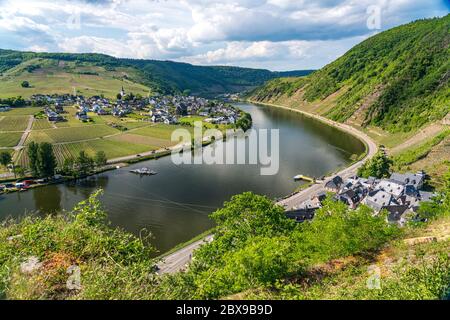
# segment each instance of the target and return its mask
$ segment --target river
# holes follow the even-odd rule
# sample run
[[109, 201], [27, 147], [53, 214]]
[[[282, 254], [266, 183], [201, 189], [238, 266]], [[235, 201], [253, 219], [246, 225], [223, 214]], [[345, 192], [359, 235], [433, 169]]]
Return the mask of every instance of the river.
[[[301, 183], [293, 181], [292, 177], [298, 174], [319, 177], [349, 164], [353, 155], [358, 155], [364, 152], [364, 144], [352, 136], [318, 121], [288, 110], [243, 103], [236, 105], [252, 115], [254, 129], [280, 129], [280, 168], [278, 174], [271, 176], [261, 176], [259, 165], [175, 165], [169, 157], [139, 163], [129, 167], [104, 173], [80, 181], [38, 188], [22, 193], [16, 193], [0, 196], [0, 221], [10, 217], [18, 217], [28, 214], [44, 215], [70, 209], [78, 202], [85, 199], [96, 189], [101, 188], [105, 191], [101, 199], [112, 226], [117, 226], [138, 235], [143, 229], [152, 232], [151, 243], [162, 253], [180, 243], [186, 241], [212, 227], [213, 223], [207, 216], [233, 195], [249, 191], [275, 198], [291, 194]], [[142, 177], [131, 174], [128, 170], [142, 167], [148, 167], [158, 172], [156, 176]], [[205, 148], [218, 148], [222, 142], [218, 142]]]

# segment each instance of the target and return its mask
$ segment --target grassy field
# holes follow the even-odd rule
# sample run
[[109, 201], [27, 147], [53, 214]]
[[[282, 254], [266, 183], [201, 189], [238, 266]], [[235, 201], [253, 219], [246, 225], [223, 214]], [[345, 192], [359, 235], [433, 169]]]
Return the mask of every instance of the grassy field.
[[72, 142], [76, 142], [84, 140], [94, 139], [99, 138], [106, 136], [116, 134], [121, 132], [106, 125], [91, 125], [83, 127], [63, 128], [45, 130], [32, 131], [27, 140], [27, 144], [32, 141], [39, 142], [61, 143]]
[[[110, 159], [132, 155], [168, 147], [176, 144], [170, 141], [173, 129], [184, 128], [193, 131], [193, 127], [188, 127], [164, 125], [155, 125], [151, 123], [128, 118], [118, 118], [111, 116], [98, 116], [94, 114], [89, 114], [94, 121], [87, 123], [81, 122], [75, 118], [76, 108], [66, 107], [64, 116], [69, 121], [53, 124], [44, 119], [35, 119], [31, 132], [26, 141], [26, 145], [32, 141], [37, 142], [48, 142], [53, 144], [54, 151], [59, 164], [62, 165], [67, 158], [76, 158], [80, 151], [85, 151], [89, 156], [94, 156], [97, 151], [104, 151], [108, 159]], [[21, 133], [5, 132], [0, 137], [0, 147], [14, 147], [20, 139]], [[28, 166], [27, 148], [15, 154], [16, 162], [22, 166]], [[116, 123], [129, 130], [121, 131], [105, 124]]]
[[[74, 159], [78, 156], [80, 151], [85, 151], [88, 155], [93, 157], [99, 151], [104, 151], [108, 159], [116, 158], [155, 150], [160, 148], [160, 146], [154, 145], [134, 143], [125, 143], [122, 141], [111, 139], [100, 139], [96, 140], [53, 145], [53, 149], [59, 165], [63, 164], [65, 159]], [[18, 157], [17, 163], [22, 166], [28, 166], [28, 158], [26, 149], [24, 149]]]
[[18, 132], [9, 132], [7, 133], [0, 133], [0, 147], [15, 147], [18, 143], [19, 142], [22, 135], [22, 133]]
[[0, 121], [0, 132], [3, 131], [23, 131], [27, 128], [29, 120], [29, 116], [3, 116], [3, 117]]
[[119, 135], [109, 138], [109, 140], [110, 140], [127, 144], [136, 144], [149, 146], [154, 147], [162, 148], [171, 146], [175, 144], [170, 141], [171, 140], [157, 138], [130, 133], [127, 133]]
[[194, 123], [199, 121], [202, 122], [202, 126], [205, 128], [210, 129], [215, 129], [224, 130], [228, 128], [230, 126], [224, 125], [218, 125], [206, 122], [204, 122], [205, 117], [197, 116], [188, 116], [180, 119], [179, 122], [182, 124], [187, 124], [193, 126], [194, 126]]
[[39, 130], [50, 129], [54, 128], [51, 122], [50, 122], [46, 119], [34, 119], [33, 126], [32, 125], [32, 130]]
[[447, 129], [435, 136], [417, 145], [404, 150], [393, 157], [394, 163], [394, 170], [402, 172], [414, 172], [420, 170], [424, 170], [431, 178], [430, 185], [435, 188], [440, 189], [444, 184], [444, 180], [443, 173], [447, 171], [450, 166], [450, 129]]
[[66, 158], [76, 158], [80, 151], [84, 151], [89, 155], [93, 157], [98, 150], [104, 151], [108, 159], [120, 157], [156, 149], [156, 147], [151, 147], [147, 145], [143, 145], [127, 143], [106, 139], [99, 139], [99, 140], [84, 142], [59, 145], [54, 146], [55, 155], [56, 155], [59, 163], [62, 164]]
[[171, 140], [171, 136], [174, 130], [179, 129], [185, 129], [192, 133], [193, 133], [193, 129], [192, 127], [184, 126], [168, 125], [162, 124], [157, 124], [157, 125], [141, 128], [133, 131], [133, 134], [165, 140]]
[[3, 116], [7, 116], [5, 117], [12, 116], [18, 116], [33, 115], [41, 111], [43, 111], [43, 108], [37, 107], [22, 107], [18, 108], [14, 108], [9, 110], [10, 111], [0, 113], [0, 118]]
[[[114, 98], [123, 86], [126, 91], [145, 96], [152, 90], [145, 86], [126, 79], [132, 74], [136, 72], [132, 69], [122, 68], [115, 71], [108, 71], [103, 68], [91, 66], [88, 67], [69, 62], [62, 63], [54, 60], [34, 59], [9, 70], [4, 75], [0, 77], [0, 98], [5, 98], [15, 96], [29, 97], [34, 94], [56, 94], [75, 93], [90, 96], [103, 94], [105, 97]], [[38, 65], [42, 67], [30, 72], [25, 69], [31, 65]], [[21, 83], [27, 80], [31, 86], [30, 88], [22, 88]]]
[[[40, 143], [47, 142], [52, 143], [59, 165], [63, 164], [65, 159], [78, 157], [80, 151], [85, 151], [88, 155], [93, 156], [99, 151], [104, 151], [108, 159], [124, 157], [169, 147], [177, 144], [171, 141], [171, 136], [174, 130], [182, 128], [192, 133], [194, 128], [187, 124], [203, 118], [198, 117], [186, 118], [185, 125], [174, 125], [156, 124], [146, 121], [140, 121], [141, 116], [122, 118], [114, 117], [110, 115], [100, 116], [90, 112], [91, 122], [83, 123], [74, 116], [78, 110], [74, 107], [65, 107], [63, 115], [67, 121], [53, 124], [45, 119], [34, 119], [32, 129], [25, 142], [25, 147], [32, 141]], [[19, 108], [0, 114], [0, 147], [7, 148], [15, 147], [19, 141], [28, 123], [29, 117], [39, 112], [42, 108]], [[28, 167], [27, 147], [14, 153], [15, 162], [24, 167]], [[127, 130], [122, 131], [109, 126], [114, 123]]]

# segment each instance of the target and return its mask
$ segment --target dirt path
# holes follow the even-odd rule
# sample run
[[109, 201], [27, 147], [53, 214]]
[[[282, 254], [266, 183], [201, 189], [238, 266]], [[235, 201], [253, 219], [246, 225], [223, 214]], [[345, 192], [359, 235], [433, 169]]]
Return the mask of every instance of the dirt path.
[[17, 146], [14, 148], [16, 151], [22, 149], [23, 146], [26, 140], [32, 129], [33, 121], [34, 121], [34, 117], [30, 115], [28, 125], [19, 142]]
[[391, 154], [395, 154], [400, 152], [406, 149], [421, 143], [428, 139], [433, 137], [437, 135], [444, 130], [445, 126], [439, 123], [433, 123], [422, 129], [413, 136], [404, 142], [390, 149], [389, 152]]

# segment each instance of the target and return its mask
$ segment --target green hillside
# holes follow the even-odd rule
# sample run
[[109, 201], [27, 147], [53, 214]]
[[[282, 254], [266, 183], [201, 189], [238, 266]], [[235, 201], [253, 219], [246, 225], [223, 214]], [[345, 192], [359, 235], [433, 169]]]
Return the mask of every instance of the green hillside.
[[277, 79], [270, 81], [253, 92], [251, 99], [263, 102], [282, 103], [289, 106], [302, 108], [307, 111], [321, 114], [338, 121], [364, 127], [375, 126], [391, 133], [412, 131], [430, 122], [442, 119], [449, 111], [450, 91], [449, 86], [450, 54], [449, 50], [450, 36], [450, 15], [440, 18], [421, 20], [380, 33], [357, 45], [340, 58], [305, 78]]
[[[17, 96], [28, 97], [35, 94], [54, 94], [75, 93], [87, 96], [98, 95], [102, 94], [109, 98], [115, 98], [123, 85], [125, 91], [146, 96], [153, 90], [139, 82], [138, 73], [132, 68], [117, 68], [114, 70], [108, 70], [100, 66], [91, 65], [87, 63], [79, 63], [71, 61], [67, 61], [39, 58], [33, 58], [5, 71], [0, 77], [0, 98], [5, 98]], [[31, 87], [25, 88], [21, 85], [23, 81], [28, 81]]]
[[[116, 92], [123, 85], [127, 89], [136, 93], [145, 93], [151, 90], [167, 93], [182, 92], [186, 90], [193, 94], [200, 95], [215, 95], [228, 92], [236, 92], [250, 89], [276, 77], [295, 76], [303, 76], [311, 71], [273, 72], [266, 70], [219, 66], [206, 67], [167, 61], [120, 59], [100, 54], [74, 54], [21, 52], [9, 50], [0, 50], [0, 95], [4, 97], [17, 95], [28, 96], [35, 93], [72, 93], [74, 87], [82, 93], [88, 95], [92, 92], [108, 95]], [[26, 89], [21, 87], [22, 81], [29, 81], [32, 87]]]

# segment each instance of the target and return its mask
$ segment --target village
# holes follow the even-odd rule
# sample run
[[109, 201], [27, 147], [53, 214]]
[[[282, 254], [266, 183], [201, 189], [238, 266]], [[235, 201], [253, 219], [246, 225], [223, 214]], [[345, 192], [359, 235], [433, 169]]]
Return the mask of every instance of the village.
[[[220, 101], [214, 101], [199, 97], [179, 95], [169, 96], [156, 94], [147, 98], [141, 96], [128, 93], [122, 88], [115, 102], [109, 99], [101, 96], [94, 96], [86, 99], [84, 96], [62, 95], [33, 95], [27, 103], [33, 105], [44, 106], [44, 111], [47, 118], [50, 122], [61, 122], [66, 121], [64, 114], [64, 107], [72, 106], [76, 106], [78, 110], [76, 117], [83, 122], [88, 122], [91, 120], [88, 113], [94, 113], [100, 116], [109, 115], [120, 118], [126, 117], [130, 114], [137, 113], [143, 116], [142, 120], [156, 123], [173, 124], [178, 124], [180, 118], [188, 116], [198, 116], [203, 117], [205, 122], [213, 124], [227, 125], [231, 125], [235, 124], [239, 116], [239, 111], [230, 105]], [[4, 106], [6, 112], [7, 110], [8, 106]]]
[[355, 209], [362, 204], [367, 206], [373, 210], [374, 214], [378, 214], [384, 209], [387, 213], [387, 221], [403, 226], [409, 221], [416, 219], [418, 209], [421, 202], [430, 201], [436, 194], [423, 190], [426, 174], [425, 172], [420, 171], [416, 173], [392, 173], [390, 177], [385, 179], [378, 179], [373, 177], [365, 178], [354, 176], [344, 180], [340, 176], [336, 176], [325, 183], [325, 190], [318, 193], [286, 213], [289, 217], [299, 222], [313, 219], [316, 211], [322, 207], [322, 203], [327, 197], [327, 192], [333, 194], [332, 199], [344, 203], [352, 209]]

